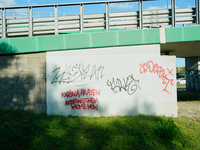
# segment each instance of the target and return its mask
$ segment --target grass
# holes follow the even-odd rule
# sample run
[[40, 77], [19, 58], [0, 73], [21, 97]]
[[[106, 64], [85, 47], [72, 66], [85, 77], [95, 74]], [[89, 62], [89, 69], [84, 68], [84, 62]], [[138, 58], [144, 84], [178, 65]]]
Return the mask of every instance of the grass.
[[118, 117], [100, 117], [96, 118], [88, 117], [74, 117], [70, 116], [66, 117], [53, 115], [48, 117], [46, 114], [35, 114], [30, 112], [18, 111], [0, 110], [0, 149], [5, 150], [23, 150], [27, 149], [34, 150], [74, 150], [85, 150], [83, 149], [92, 150], [98, 149], [101, 150], [118, 150], [122, 149], [124, 150], [129, 149], [133, 150], [142, 149], [154, 150], [192, 149], [200, 149], [200, 119], [196, 119], [192, 121], [182, 118], [169, 118], [158, 116], [147, 116], [143, 115]]
[[180, 87], [186, 87], [186, 84], [177, 84], [177, 88]]
[[186, 91], [186, 84], [177, 84], [177, 91]]

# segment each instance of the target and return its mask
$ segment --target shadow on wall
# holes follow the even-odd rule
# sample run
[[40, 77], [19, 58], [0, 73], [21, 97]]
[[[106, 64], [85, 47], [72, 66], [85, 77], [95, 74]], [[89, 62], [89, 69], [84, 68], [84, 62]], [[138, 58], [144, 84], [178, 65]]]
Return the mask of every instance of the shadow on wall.
[[[33, 62], [29, 61], [28, 55], [26, 54], [22, 55], [18, 54], [15, 55], [1, 55], [0, 58], [0, 98], [1, 96], [0, 103], [0, 109], [13, 109], [35, 111], [36, 105], [41, 103], [40, 99], [36, 98], [41, 96], [40, 95], [36, 95], [36, 90], [40, 90], [36, 88], [36, 83], [34, 71], [34, 66]], [[5, 43], [1, 43], [3, 44], [0, 44], [0, 51], [3, 53], [15, 53], [15, 48]]]
[[[112, 100], [110, 101], [106, 101], [100, 98], [101, 93], [99, 93], [100, 89], [94, 89], [89, 85], [91, 84], [82, 85], [81, 89], [80, 86], [73, 85], [70, 83], [61, 83], [62, 86], [62, 84], [66, 84], [65, 88], [63, 88], [61, 93], [56, 92], [56, 90], [60, 84], [57, 81], [52, 89], [48, 87], [48, 98], [47, 113], [50, 114], [64, 115], [64, 116], [68, 115], [77, 116], [92, 116], [94, 117], [99, 116], [97, 117], [104, 116], [122, 116], [143, 114], [154, 115], [156, 114], [156, 109], [152, 103], [147, 101], [149, 100], [144, 101], [138, 96], [133, 96], [133, 100], [131, 101], [116, 101]], [[94, 95], [92, 94], [88, 94], [89, 93], [88, 91], [91, 91], [94, 90]], [[52, 83], [50, 82], [52, 81], [47, 80], [48, 84]], [[83, 95], [82, 96], [84, 90], [87, 94]]]
[[[147, 100], [144, 101], [142, 98], [136, 95], [133, 95], [134, 100], [130, 101], [122, 100], [121, 101], [112, 99], [110, 101], [106, 101], [102, 99], [99, 99], [101, 94], [96, 94], [101, 89], [93, 89], [94, 85], [89, 82], [84, 82], [81, 77], [79, 80], [70, 80], [70, 77], [75, 74], [75, 73], [79, 75], [79, 73], [74, 71], [72, 74], [66, 71], [63, 73], [62, 71], [58, 73], [53, 71], [60, 67], [55, 65], [51, 66], [47, 66], [48, 75], [47, 80], [47, 88], [48, 92], [47, 97], [47, 113], [49, 114], [68, 115], [77, 116], [75, 115], [82, 116], [109, 116], [118, 115], [122, 116], [127, 115], [150, 114], [152, 115], [157, 114], [153, 104]], [[88, 90], [95, 90], [95, 95], [91, 94], [82, 95], [84, 90], [87, 93]], [[65, 76], [63, 75], [67, 72]], [[99, 87], [98, 85], [94, 87]], [[106, 81], [105, 84], [106, 86]], [[112, 93], [115, 94], [117, 93]]]

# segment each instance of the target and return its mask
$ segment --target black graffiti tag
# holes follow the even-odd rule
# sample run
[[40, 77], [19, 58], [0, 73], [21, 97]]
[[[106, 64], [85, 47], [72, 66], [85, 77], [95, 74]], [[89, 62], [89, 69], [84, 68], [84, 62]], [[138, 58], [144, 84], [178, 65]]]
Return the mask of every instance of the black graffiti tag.
[[65, 83], [70, 84], [68, 83], [82, 81], [87, 79], [90, 80], [94, 79], [97, 80], [104, 77], [103, 76], [104, 66], [95, 67], [97, 66], [95, 65], [94, 64], [91, 68], [91, 65], [87, 65], [86, 68], [84, 65], [78, 64], [80, 65], [70, 66], [66, 66], [66, 67], [64, 71], [60, 71], [63, 69], [60, 67], [59, 67], [52, 71], [53, 74], [55, 74], [51, 83], [52, 84], [57, 83], [62, 84], [60, 83]]
[[134, 75], [130, 75], [125, 79], [124, 77], [122, 80], [118, 78], [114, 79], [116, 78], [112, 78], [112, 80], [108, 80], [107, 83], [107, 85], [111, 87], [111, 90], [115, 93], [119, 91], [120, 93], [123, 90], [127, 92], [130, 95], [134, 94], [137, 90], [138, 88], [141, 89], [139, 86], [139, 80], [135, 80], [133, 76]]

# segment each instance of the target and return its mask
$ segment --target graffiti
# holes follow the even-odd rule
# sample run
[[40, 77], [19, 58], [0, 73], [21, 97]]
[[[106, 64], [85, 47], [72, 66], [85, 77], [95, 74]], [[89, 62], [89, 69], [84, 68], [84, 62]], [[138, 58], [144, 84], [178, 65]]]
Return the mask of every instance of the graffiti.
[[123, 90], [127, 92], [130, 95], [134, 94], [137, 90], [138, 88], [140, 89], [139, 85], [137, 84], [139, 84], [139, 80], [135, 80], [133, 76], [134, 75], [130, 75], [126, 78], [127, 79], [123, 78], [123, 82], [121, 79], [118, 78], [114, 79], [116, 78], [112, 78], [112, 80], [108, 80], [107, 83], [107, 85], [111, 87], [111, 90], [115, 93], [119, 91], [120, 93]]
[[86, 80], [86, 79], [91, 80], [93, 79], [98, 80], [99, 78], [103, 78], [103, 74], [104, 68], [103, 66], [96, 67], [96, 65], [92, 66], [88, 65], [85, 67], [84, 65], [78, 64], [80, 65], [70, 66], [66, 66], [64, 70], [65, 71], [60, 71], [62, 70], [61, 67], [59, 67], [52, 71], [53, 74], [55, 74], [51, 83], [52, 84], [57, 83], [61, 84], [62, 83], [66, 83], [68, 84], [72, 82], [76, 82]]
[[80, 89], [82, 90], [77, 90], [73, 92], [70, 90], [66, 92], [62, 93], [61, 94], [61, 98], [65, 97], [69, 98], [70, 97], [74, 97], [72, 96], [76, 97], [85, 96], [85, 95], [89, 96], [93, 96], [100, 95], [100, 88], [99, 90], [93, 89], [86, 89], [88, 90], [84, 89]]
[[[73, 92], [71, 90], [67, 92], [61, 93], [61, 98], [65, 98], [65, 97], [69, 98], [74, 97], [73, 99], [67, 100], [65, 101], [65, 105], [67, 106], [71, 106], [72, 109], [75, 110], [73, 109], [82, 110], [86, 110], [86, 109], [90, 110], [94, 110], [98, 111], [98, 106], [99, 102], [98, 98], [89, 97], [85, 98], [80, 98], [82, 95], [83, 96], [99, 96], [100, 94], [100, 90], [93, 89], [89, 89], [85, 90], [86, 89], [80, 89], [82, 90], [77, 90]], [[78, 97], [80, 97], [79, 98], [75, 98]]]
[[173, 83], [173, 79], [169, 79], [168, 76], [169, 74], [169, 76], [173, 76], [173, 72], [172, 74], [173, 68], [171, 70], [167, 68], [167, 70], [166, 70], [161, 66], [160, 66], [156, 63], [154, 63], [154, 62], [150, 60], [151, 61], [149, 61], [146, 63], [140, 64], [140, 74], [143, 74], [149, 72], [149, 73], [153, 73], [157, 74], [160, 79], [162, 80], [162, 84], [165, 85], [164, 89], [161, 91], [164, 91], [168, 93], [170, 92], [167, 89], [169, 85], [173, 85], [171, 86], [175, 85]]
[[193, 90], [199, 91], [199, 81], [198, 74], [198, 70], [190, 69], [192, 70], [187, 71], [188, 83], [188, 85], [186, 86], [188, 86]]
[[[72, 100], [65, 101], [65, 105], [71, 105], [71, 107], [74, 111], [74, 109], [80, 109], [78, 110], [83, 109], [83, 110], [88, 109], [97, 110], [98, 112], [98, 105], [94, 105], [97, 104], [99, 104], [98, 98], [94, 99], [96, 98], [86, 98], [78, 99], [74, 98], [76, 99], [70, 99]], [[87, 104], [87, 108], [86, 105], [86, 103], [93, 103], [91, 104]]]

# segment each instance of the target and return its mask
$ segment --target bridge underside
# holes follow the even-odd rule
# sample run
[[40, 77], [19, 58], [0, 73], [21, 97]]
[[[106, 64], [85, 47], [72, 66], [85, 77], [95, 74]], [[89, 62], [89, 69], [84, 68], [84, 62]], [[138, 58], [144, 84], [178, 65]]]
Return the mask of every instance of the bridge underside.
[[171, 55], [175, 55], [175, 56], [180, 58], [193, 57], [200, 56], [200, 41], [192, 41], [188, 42], [179, 42], [169, 43], [161, 44], [161, 54], [163, 55], [167, 54]]

